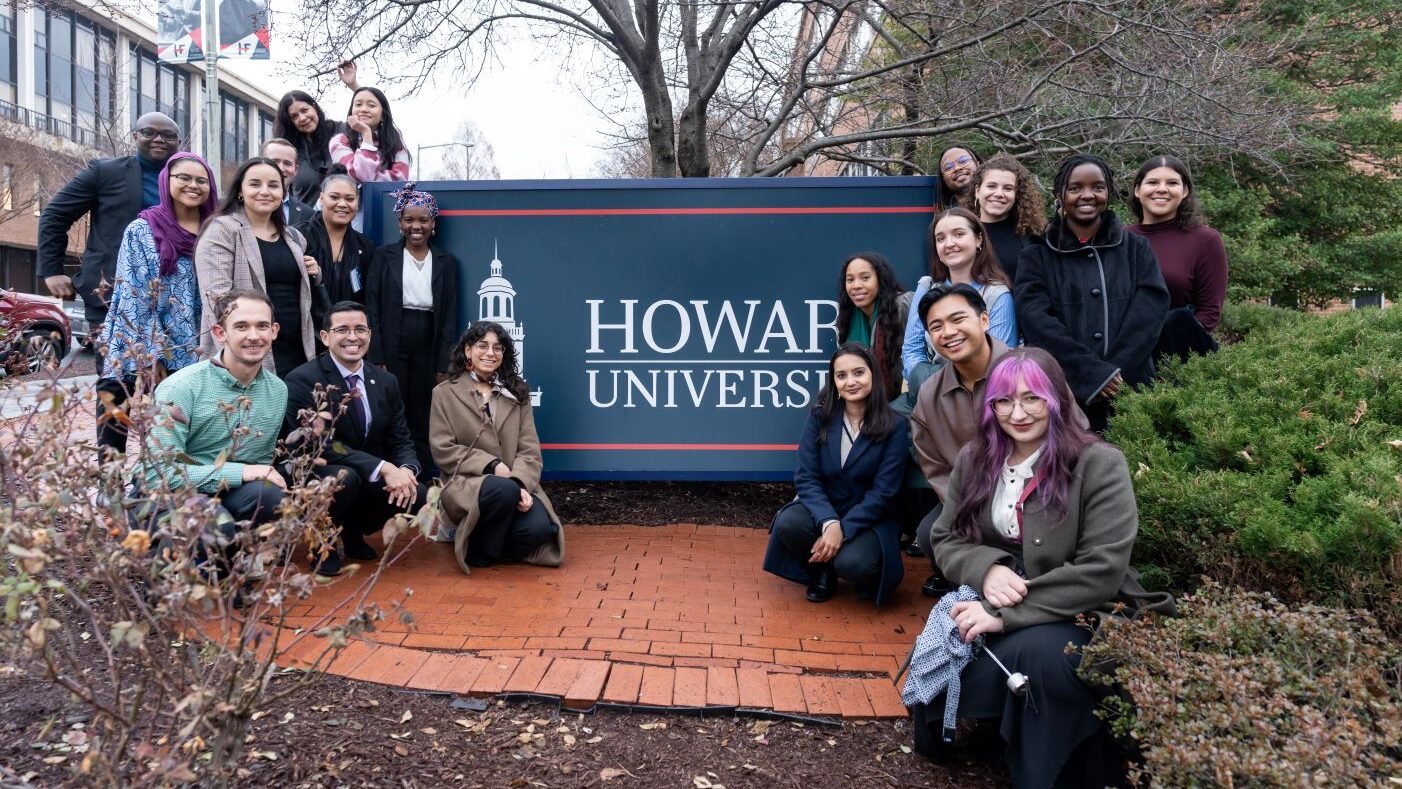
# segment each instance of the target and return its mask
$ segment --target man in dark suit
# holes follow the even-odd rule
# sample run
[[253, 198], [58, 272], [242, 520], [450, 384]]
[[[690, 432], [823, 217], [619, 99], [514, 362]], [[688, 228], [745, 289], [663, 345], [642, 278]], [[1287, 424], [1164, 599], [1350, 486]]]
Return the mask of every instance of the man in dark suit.
[[162, 113], [152, 112], [138, 118], [132, 135], [137, 151], [136, 155], [93, 160], [55, 195], [43, 208], [38, 227], [37, 248], [37, 268], [51, 295], [68, 300], [75, 296], [75, 283], [63, 272], [70, 228], [85, 215], [91, 216], [81, 270], [76, 290], [84, 301], [85, 316], [91, 324], [92, 337], [96, 335], [107, 313], [106, 294], [100, 291], [101, 282], [114, 280], [117, 255], [124, 232], [142, 209], [155, 205], [159, 202], [158, 177], [167, 160], [180, 148], [182, 136], [174, 121]]
[[290, 142], [282, 138], [271, 138], [263, 144], [260, 154], [276, 163], [283, 177], [283, 200], [282, 209], [286, 223], [290, 226], [300, 226], [308, 222], [315, 216], [316, 212], [312, 206], [298, 199], [292, 194], [291, 186], [298, 172], [298, 158], [296, 149]]
[[[324, 389], [333, 414], [338, 404], [346, 405], [321, 453], [327, 464], [318, 473], [340, 477], [341, 485], [330, 515], [340, 528], [346, 558], [365, 561], [376, 559], [375, 551], [365, 542], [365, 535], [379, 531], [390, 517], [401, 511], [416, 512], [426, 499], [426, 487], [418, 483], [419, 463], [405, 417], [399, 385], [393, 374], [363, 362], [370, 345], [370, 329], [364, 308], [356, 302], [341, 301], [330, 307], [319, 336], [329, 351], [298, 367], [285, 377], [289, 395], [284, 427], [289, 434], [301, 427], [299, 412], [304, 409], [325, 410], [316, 406], [314, 393], [318, 384]], [[341, 571], [341, 556], [333, 554], [320, 561], [316, 569], [320, 575], [333, 576]]]

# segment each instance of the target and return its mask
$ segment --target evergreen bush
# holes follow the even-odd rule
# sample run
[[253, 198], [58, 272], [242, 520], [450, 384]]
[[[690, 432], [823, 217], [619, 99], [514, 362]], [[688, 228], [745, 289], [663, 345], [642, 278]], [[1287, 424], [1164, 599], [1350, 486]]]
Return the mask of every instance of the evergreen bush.
[[1247, 338], [1214, 354], [1166, 367], [1160, 385], [1120, 397], [1108, 437], [1125, 452], [1138, 494], [1140, 527], [1135, 560], [1150, 587], [1185, 589], [1201, 576], [1273, 594], [1289, 602], [1308, 601], [1371, 610], [1389, 634], [1402, 631], [1402, 435], [1402, 310], [1364, 310], [1330, 316], [1285, 316], [1258, 309], [1236, 312]]

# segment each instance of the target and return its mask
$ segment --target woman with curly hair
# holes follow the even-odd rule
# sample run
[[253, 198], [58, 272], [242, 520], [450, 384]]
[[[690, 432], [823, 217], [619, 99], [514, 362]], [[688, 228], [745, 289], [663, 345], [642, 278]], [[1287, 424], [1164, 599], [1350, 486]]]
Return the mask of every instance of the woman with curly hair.
[[1006, 154], [999, 154], [982, 163], [974, 177], [972, 189], [972, 207], [981, 221], [998, 260], [1010, 283], [1015, 283], [1017, 262], [1022, 250], [1036, 242], [1046, 223], [1043, 197], [1030, 171], [1016, 159]]
[[369, 266], [365, 284], [366, 310], [372, 331], [369, 361], [393, 372], [400, 385], [405, 403], [405, 415], [426, 475], [433, 469], [428, 447], [429, 417], [433, 386], [447, 374], [458, 320], [458, 267], [454, 256], [429, 242], [436, 232], [437, 206], [432, 194], [416, 190], [412, 181], [394, 195], [401, 240], [378, 248]]
[[447, 379], [433, 390], [430, 441], [433, 458], [441, 470], [444, 483], [440, 501], [446, 518], [457, 528], [453, 536], [456, 557], [464, 573], [501, 562], [522, 562], [557, 567], [563, 560], [564, 540], [560, 522], [541, 486], [543, 463], [528, 387], [520, 375], [516, 350], [510, 336], [500, 324], [481, 320], [472, 324], [454, 346]]
[[1171, 355], [1186, 360], [1191, 354], [1203, 354], [1216, 350], [1217, 344], [1210, 333], [1219, 324], [1228, 281], [1228, 258], [1221, 234], [1205, 225], [1188, 166], [1174, 156], [1161, 155], [1148, 159], [1136, 173], [1129, 206], [1139, 223], [1128, 227], [1129, 231], [1147, 239], [1154, 251], [1170, 295], [1170, 308], [1155, 353], [1156, 357]]
[[883, 256], [874, 252], [860, 252], [847, 258], [843, 265], [839, 285], [838, 299], [837, 332], [840, 343], [855, 342], [871, 349], [883, 375], [887, 400], [894, 399], [901, 392], [901, 343], [913, 295], [901, 286], [892, 268]]

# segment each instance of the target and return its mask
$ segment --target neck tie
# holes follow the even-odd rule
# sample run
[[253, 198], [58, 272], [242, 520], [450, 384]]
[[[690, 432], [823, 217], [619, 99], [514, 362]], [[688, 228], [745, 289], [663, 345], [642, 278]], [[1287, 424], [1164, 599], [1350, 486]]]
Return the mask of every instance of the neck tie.
[[352, 374], [346, 377], [347, 384], [353, 396], [353, 400], [359, 420], [362, 437], [368, 435], [369, 415], [368, 404], [366, 400], [367, 394], [361, 386], [361, 374]]

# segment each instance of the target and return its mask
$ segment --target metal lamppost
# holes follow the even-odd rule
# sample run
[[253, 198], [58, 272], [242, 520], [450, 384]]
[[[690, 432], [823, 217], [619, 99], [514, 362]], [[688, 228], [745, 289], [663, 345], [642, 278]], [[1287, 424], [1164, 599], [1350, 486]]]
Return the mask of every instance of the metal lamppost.
[[429, 150], [437, 148], [460, 146], [468, 151], [468, 174], [470, 178], [470, 151], [474, 144], [465, 142], [449, 142], [447, 143], [437, 144], [424, 146], [420, 145], [416, 146], [416, 151], [414, 163], [415, 175], [415, 180], [418, 180], [421, 175], [421, 161], [420, 157], [423, 150]]

